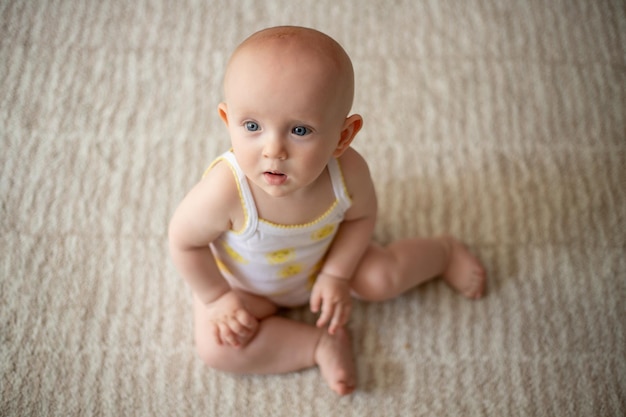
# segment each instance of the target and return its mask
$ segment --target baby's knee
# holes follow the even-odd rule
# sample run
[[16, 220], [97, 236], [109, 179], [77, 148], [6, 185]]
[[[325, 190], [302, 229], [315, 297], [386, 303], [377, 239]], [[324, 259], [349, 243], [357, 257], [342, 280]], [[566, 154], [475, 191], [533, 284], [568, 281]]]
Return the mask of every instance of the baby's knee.
[[378, 302], [385, 301], [391, 298], [395, 295], [395, 283], [397, 280], [391, 269], [384, 270], [382, 269], [378, 271], [369, 271], [368, 275], [363, 277], [358, 277], [353, 282], [353, 292], [356, 297], [367, 301]]
[[384, 301], [394, 297], [397, 291], [396, 288], [399, 281], [399, 273], [398, 262], [391, 252], [376, 245], [372, 245], [364, 256], [363, 260], [356, 273], [352, 283], [353, 290], [359, 298], [369, 301]]
[[196, 340], [196, 352], [197, 356], [201, 359], [204, 364], [211, 368], [213, 368], [215, 364], [217, 364], [219, 359], [217, 354], [217, 350], [215, 349], [207, 343], [201, 340]]
[[208, 337], [204, 336], [196, 338], [196, 353], [205, 365], [211, 368], [219, 370], [226, 370], [224, 366], [228, 361], [227, 357], [228, 355], [228, 348], [224, 346], [221, 346]]
[[206, 334], [196, 338], [196, 352], [198, 356], [206, 366], [213, 369], [225, 372], [237, 374], [249, 373], [254, 365], [254, 361], [247, 349], [243, 348], [236, 348], [229, 345], [223, 345], [219, 344], [211, 337]]

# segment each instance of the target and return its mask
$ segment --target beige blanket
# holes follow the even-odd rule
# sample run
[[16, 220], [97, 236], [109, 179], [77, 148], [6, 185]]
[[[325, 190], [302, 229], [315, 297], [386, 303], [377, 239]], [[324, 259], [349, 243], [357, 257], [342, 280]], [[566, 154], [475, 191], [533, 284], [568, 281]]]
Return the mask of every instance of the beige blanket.
[[[626, 9], [622, 0], [512, 0], [214, 1], [3, 0], [0, 9], [0, 415], [221, 416], [620, 416], [626, 413]], [[381, 203], [376, 239], [384, 243], [402, 237], [450, 232], [463, 238], [483, 260], [489, 272], [489, 295], [480, 302], [468, 302], [437, 281], [384, 304], [357, 303], [350, 323], [358, 365], [358, 392], [340, 399], [327, 388], [316, 369], [280, 376], [232, 376], [206, 369], [194, 354], [189, 291], [168, 258], [166, 227], [172, 211], [211, 160], [230, 145], [216, 111], [225, 61], [235, 45], [254, 30], [280, 24], [295, 24], [318, 28], [339, 40], [353, 58], [358, 83], [354, 108], [366, 122], [354, 145], [369, 161]], [[304, 308], [290, 314], [308, 322], [313, 317]]]

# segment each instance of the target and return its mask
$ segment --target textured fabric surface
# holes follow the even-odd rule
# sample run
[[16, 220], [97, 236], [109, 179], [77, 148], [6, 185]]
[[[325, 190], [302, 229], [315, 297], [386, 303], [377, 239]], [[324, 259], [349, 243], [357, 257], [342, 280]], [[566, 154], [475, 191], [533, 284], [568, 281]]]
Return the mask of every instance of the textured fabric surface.
[[[0, 9], [0, 415], [327, 416], [592, 416], [626, 415], [626, 7], [622, 0], [516, 0], [277, 1], [64, 1], [3, 1]], [[381, 202], [376, 239], [384, 243], [402, 237], [450, 232], [463, 238], [484, 262], [489, 273], [489, 295], [480, 302], [468, 302], [437, 281], [390, 302], [378, 304], [357, 303], [350, 323], [358, 366], [359, 391], [343, 399], [329, 391], [316, 369], [279, 376], [231, 376], [204, 368], [193, 349], [190, 293], [168, 258], [166, 227], [173, 210], [210, 161], [228, 148], [228, 138], [216, 111], [226, 59], [238, 42], [257, 29], [280, 24], [297, 24], [321, 29], [342, 43], [353, 59], [358, 84], [354, 108], [366, 122], [354, 146], [368, 159]], [[289, 314], [309, 322], [313, 316], [302, 308]]]

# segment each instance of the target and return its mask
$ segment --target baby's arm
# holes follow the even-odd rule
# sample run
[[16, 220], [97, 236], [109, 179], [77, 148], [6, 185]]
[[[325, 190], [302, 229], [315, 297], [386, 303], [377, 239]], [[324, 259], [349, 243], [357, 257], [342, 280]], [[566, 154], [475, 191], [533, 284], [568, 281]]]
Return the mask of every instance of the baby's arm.
[[316, 325], [320, 327], [330, 323], [329, 332], [333, 333], [347, 322], [351, 310], [350, 281], [363, 255], [369, 246], [375, 224], [377, 209], [376, 195], [367, 164], [363, 158], [351, 147], [339, 158], [345, 182], [353, 204], [347, 212], [330, 249], [327, 255], [325, 263], [313, 289], [311, 300], [311, 308], [313, 312], [317, 312], [321, 309], [321, 314]]
[[209, 246], [220, 235], [231, 228], [237, 209], [241, 209], [237, 188], [232, 174], [226, 164], [221, 163], [216, 165], [201, 182], [194, 187], [183, 200], [173, 215], [169, 229], [169, 243], [171, 256], [175, 265], [198, 299], [207, 307], [213, 320], [214, 329], [207, 329], [214, 333], [218, 343], [236, 346], [244, 345], [255, 333], [258, 322], [246, 309], [241, 301], [221, 275]]

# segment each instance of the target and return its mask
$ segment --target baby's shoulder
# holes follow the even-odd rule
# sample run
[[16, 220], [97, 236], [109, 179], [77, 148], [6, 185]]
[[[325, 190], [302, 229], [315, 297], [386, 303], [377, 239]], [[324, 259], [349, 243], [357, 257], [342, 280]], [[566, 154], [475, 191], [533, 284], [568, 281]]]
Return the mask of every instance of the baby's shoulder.
[[215, 201], [215, 198], [228, 205], [239, 203], [239, 188], [233, 170], [225, 160], [218, 160], [203, 174], [201, 181], [196, 185], [198, 198]]
[[185, 245], [202, 246], [211, 242], [224, 232], [232, 228], [233, 218], [237, 217], [237, 209], [239, 202], [236, 181], [226, 163], [218, 162], [204, 176], [186, 195], [177, 208], [170, 222], [169, 233], [170, 239]]
[[188, 207], [189, 213], [196, 217], [205, 217], [213, 222], [230, 225], [238, 210], [240, 210], [240, 200], [237, 182], [232, 171], [227, 162], [217, 160], [205, 173], [202, 178], [189, 192], [181, 204]]

